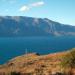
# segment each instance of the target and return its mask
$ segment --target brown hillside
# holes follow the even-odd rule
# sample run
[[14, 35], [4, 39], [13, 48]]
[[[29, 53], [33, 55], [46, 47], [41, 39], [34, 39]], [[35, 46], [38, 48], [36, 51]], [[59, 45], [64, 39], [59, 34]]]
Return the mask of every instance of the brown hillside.
[[25, 75], [25, 73], [34, 73], [31, 75], [37, 75], [35, 74], [38, 70], [40, 74], [40, 72], [41, 72], [45, 74], [46, 75], [48, 75], [48, 73], [53, 72], [57, 72], [61, 71], [61, 67], [59, 66], [61, 61], [62, 55], [63, 57], [66, 53], [67, 52], [63, 52], [61, 53], [57, 53], [45, 55], [41, 55], [41, 56], [35, 53], [26, 54], [26, 55], [19, 56], [15, 58], [10, 60], [8, 63], [4, 64], [1, 66], [0, 67], [0, 73], [1, 73], [5, 72], [3, 73], [7, 74], [11, 72], [20, 72], [20, 73]]

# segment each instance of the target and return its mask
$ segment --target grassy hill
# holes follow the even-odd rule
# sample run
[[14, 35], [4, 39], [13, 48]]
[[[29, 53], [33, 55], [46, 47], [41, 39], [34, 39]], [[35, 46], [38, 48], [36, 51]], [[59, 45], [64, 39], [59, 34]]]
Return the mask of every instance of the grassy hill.
[[[54, 73], [63, 73], [64, 70], [61, 65], [62, 59], [63, 57], [67, 55], [70, 51], [66, 51], [68, 52], [55, 53], [46, 55], [40, 55], [36, 53], [32, 53], [20, 56], [16, 57], [12, 59], [6, 63], [0, 66], [0, 75], [2, 75], [3, 72], [5, 75], [50, 75]], [[14, 74], [11, 74], [12, 73]]]

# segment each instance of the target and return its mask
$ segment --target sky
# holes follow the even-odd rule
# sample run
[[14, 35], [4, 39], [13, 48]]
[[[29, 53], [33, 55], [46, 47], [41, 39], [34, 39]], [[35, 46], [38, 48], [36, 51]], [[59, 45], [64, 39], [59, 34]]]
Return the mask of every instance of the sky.
[[47, 18], [51, 20], [65, 24], [67, 24], [74, 25], [75, 27], [75, 0], [0, 0], [0, 16], [26, 16], [30, 17], [43, 18]]

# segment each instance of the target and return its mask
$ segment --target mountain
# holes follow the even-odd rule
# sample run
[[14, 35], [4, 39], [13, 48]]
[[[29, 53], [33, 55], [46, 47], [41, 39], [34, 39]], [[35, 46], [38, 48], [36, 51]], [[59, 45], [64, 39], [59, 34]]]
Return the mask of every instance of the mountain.
[[62, 24], [57, 22], [52, 21], [46, 18], [41, 19], [43, 18], [34, 18], [30, 17], [18, 16], [0, 16], [0, 37], [8, 37], [21, 36], [19, 37], [24, 36], [50, 36], [55, 35], [53, 36], [67, 35], [75, 35], [75, 26], [67, 25]]

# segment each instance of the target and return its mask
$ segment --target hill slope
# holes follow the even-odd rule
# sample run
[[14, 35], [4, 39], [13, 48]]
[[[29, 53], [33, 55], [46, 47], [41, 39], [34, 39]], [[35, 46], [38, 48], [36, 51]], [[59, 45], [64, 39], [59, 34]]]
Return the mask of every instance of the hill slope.
[[[61, 57], [67, 53], [65, 52], [61, 52], [63, 53], [56, 53], [47, 55], [43, 55], [41, 56], [35, 53], [33, 53], [25, 55], [19, 56], [11, 60], [7, 63], [1, 66], [0, 69], [0, 73], [4, 72], [4, 73], [8, 74], [6, 73], [15, 72], [19, 72], [25, 75], [26, 74], [27, 75], [29, 75], [25, 73], [33, 73], [39, 72], [38, 73], [42, 72], [42, 75], [43, 75], [43, 72], [47, 75], [47, 73], [53, 72], [57, 72], [61, 70], [61, 67], [59, 66], [61, 61]], [[31, 74], [33, 75], [35, 74]]]
[[34, 18], [30, 17], [16, 16], [3, 16], [5, 17], [0, 16], [0, 37], [4, 37], [4, 36], [8, 37], [21, 36], [44, 36], [59, 35], [75, 35], [75, 27], [73, 26], [61, 24], [57, 22], [52, 21], [46, 18], [42, 19], [43, 18]]

